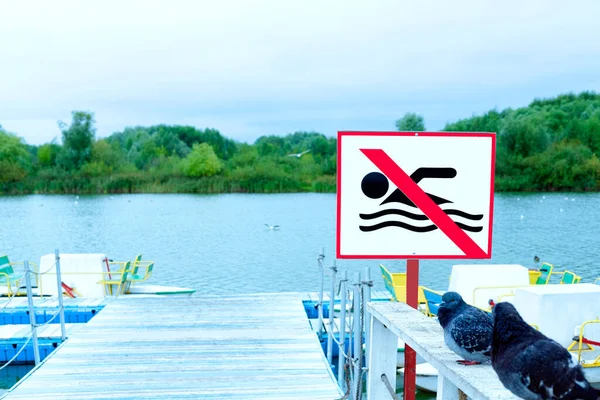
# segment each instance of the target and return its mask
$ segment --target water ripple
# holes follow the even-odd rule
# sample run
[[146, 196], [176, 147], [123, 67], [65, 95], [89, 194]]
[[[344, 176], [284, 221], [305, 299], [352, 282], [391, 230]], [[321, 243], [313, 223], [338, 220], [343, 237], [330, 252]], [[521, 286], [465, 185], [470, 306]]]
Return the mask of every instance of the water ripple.
[[[80, 196], [76, 205], [74, 196], [62, 195], [0, 196], [0, 253], [8, 254], [11, 259], [35, 261], [58, 248], [64, 253], [99, 252], [108, 254], [112, 259], [133, 259], [138, 252], [146, 259], [155, 261], [153, 283], [193, 287], [200, 293], [213, 294], [290, 291], [318, 291], [319, 278], [316, 260], [320, 248], [324, 245], [326, 252], [325, 266], [328, 273], [334, 260], [336, 202], [333, 194], [280, 194], [270, 195], [229, 194], [225, 195], [132, 195]], [[464, 261], [459, 263], [485, 263], [519, 264], [532, 268], [534, 255], [554, 264], [557, 270], [569, 269], [583, 276], [583, 281], [590, 281], [600, 274], [597, 268], [600, 237], [597, 233], [597, 223], [600, 219], [600, 194], [559, 194], [546, 194], [541, 204], [542, 194], [498, 194], [495, 198], [495, 217], [492, 260]], [[420, 282], [438, 289], [446, 289], [451, 266], [460, 262], [449, 260], [425, 260], [421, 262]], [[376, 289], [384, 289], [378, 270], [378, 263], [386, 264], [393, 271], [405, 271], [405, 262], [400, 260], [338, 260], [337, 268], [349, 270], [349, 276], [367, 266], [371, 267]], [[267, 230], [263, 223], [281, 225], [278, 231]]]

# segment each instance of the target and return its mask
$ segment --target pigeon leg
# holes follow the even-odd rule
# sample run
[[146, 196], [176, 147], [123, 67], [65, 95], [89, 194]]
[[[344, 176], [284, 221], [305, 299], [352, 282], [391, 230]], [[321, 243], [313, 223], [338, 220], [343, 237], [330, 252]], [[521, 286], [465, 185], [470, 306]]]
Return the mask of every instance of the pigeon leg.
[[455, 361], [459, 364], [466, 366], [471, 365], [476, 365], [481, 364], [480, 362], [476, 361], [460, 360]]

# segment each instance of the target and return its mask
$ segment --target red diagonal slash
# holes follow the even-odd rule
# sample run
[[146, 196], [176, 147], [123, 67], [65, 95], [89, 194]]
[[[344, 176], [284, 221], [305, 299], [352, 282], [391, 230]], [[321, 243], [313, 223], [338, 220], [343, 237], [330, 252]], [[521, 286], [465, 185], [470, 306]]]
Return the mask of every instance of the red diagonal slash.
[[487, 254], [459, 227], [454, 222], [398, 165], [381, 149], [360, 149], [370, 161], [408, 197], [436, 226], [465, 253], [466, 257], [479, 258], [487, 258]]

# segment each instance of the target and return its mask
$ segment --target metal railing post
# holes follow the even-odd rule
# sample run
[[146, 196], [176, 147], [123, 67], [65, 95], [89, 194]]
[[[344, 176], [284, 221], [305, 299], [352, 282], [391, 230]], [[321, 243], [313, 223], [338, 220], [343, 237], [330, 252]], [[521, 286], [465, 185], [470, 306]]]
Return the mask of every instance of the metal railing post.
[[319, 301], [317, 306], [318, 308], [318, 325], [319, 323], [318, 336], [321, 340], [323, 333], [323, 302], [324, 280], [324, 276], [323, 261], [325, 257], [324, 252], [324, 248], [322, 248], [318, 257], [318, 263], [320, 274], [320, 282]]
[[359, 382], [361, 378], [361, 370], [360, 366], [362, 353], [361, 351], [362, 341], [361, 316], [362, 309], [361, 308], [361, 298], [360, 294], [361, 276], [361, 272], [355, 272], [354, 279], [354, 288], [353, 301], [354, 305], [353, 310], [353, 345], [354, 349], [353, 353], [354, 363], [354, 369], [352, 387], [352, 399], [359, 399], [361, 395], [357, 390], [360, 387]]
[[371, 325], [371, 316], [367, 309], [367, 303], [371, 301], [371, 288], [374, 282], [371, 280], [370, 267], [365, 267], [363, 271], [364, 275], [363, 286], [363, 297], [364, 295], [363, 304], [364, 327], [365, 337], [365, 359], [368, 360], [369, 356], [370, 347]]
[[60, 316], [59, 314], [61, 329], [61, 340], [64, 342], [66, 339], [65, 314], [64, 316], [63, 298], [62, 281], [61, 275], [60, 262], [59, 250], [55, 248], [55, 267], [57, 280], [58, 298], [59, 306], [59, 310]]
[[24, 266], [26, 282], [26, 286], [28, 302], [30, 321], [32, 332], [32, 337], [34, 356], [35, 365], [38, 365], [40, 362], [40, 357], [39, 353], [37, 333], [35, 312], [34, 307], [32, 294], [32, 290], [30, 272], [29, 265], [28, 261], [24, 261]]
[[346, 319], [347, 293], [347, 271], [344, 271], [340, 283], [340, 289], [341, 295], [340, 304], [341, 308], [339, 334], [339, 340], [338, 338], [339, 346], [338, 373], [338, 385], [344, 391], [346, 390], [345, 385], [345, 373], [344, 369], [345, 363], [345, 358], [344, 354], [346, 351], [345, 347], [346, 335], [346, 326], [347, 328]]
[[[370, 267], [365, 267], [363, 271], [364, 275], [361, 288], [362, 288], [363, 294], [362, 310], [364, 335], [365, 339], [364, 354], [365, 360], [369, 359], [370, 348], [371, 326], [371, 321], [372, 317], [367, 309], [367, 305], [371, 300], [371, 290], [373, 283], [371, 279], [371, 272]], [[367, 384], [368, 380], [365, 380], [365, 385]]]
[[[354, 323], [353, 321], [355, 313], [354, 312], [354, 308], [353, 297], [346, 300], [350, 306], [350, 311], [347, 316], [348, 324], [347, 323], [348, 329], [348, 342], [347, 357], [350, 364], [348, 372], [351, 378], [350, 369], [352, 364], [353, 358], [353, 349], [354, 327]], [[352, 297], [355, 294], [352, 292]]]
[[327, 340], [327, 359], [330, 366], [332, 365], [333, 336], [334, 334], [334, 303], [336, 294], [335, 293], [337, 267], [334, 259], [333, 266], [329, 268], [332, 270], [331, 279], [331, 290], [329, 304], [329, 330]]

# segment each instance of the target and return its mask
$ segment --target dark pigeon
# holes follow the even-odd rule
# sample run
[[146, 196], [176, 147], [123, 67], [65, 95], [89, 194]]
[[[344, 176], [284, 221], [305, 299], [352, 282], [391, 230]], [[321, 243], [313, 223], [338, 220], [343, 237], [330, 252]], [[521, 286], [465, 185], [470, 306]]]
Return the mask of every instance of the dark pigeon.
[[466, 365], [477, 364], [490, 361], [491, 342], [492, 328], [493, 328], [491, 316], [484, 311], [466, 303], [458, 293], [454, 292], [448, 292], [443, 295], [437, 316], [440, 323], [444, 330], [444, 340], [448, 348], [464, 359], [456, 362]]
[[599, 399], [596, 390], [592, 388], [584, 376], [582, 367], [574, 360], [571, 355], [563, 346], [534, 329], [523, 320], [513, 305], [509, 303], [504, 302], [496, 305], [493, 309], [493, 318], [494, 324], [492, 340], [492, 351], [491, 356], [492, 366], [504, 386], [514, 394], [522, 399], [531, 400], [560, 399], [566, 400], [573, 399]]

